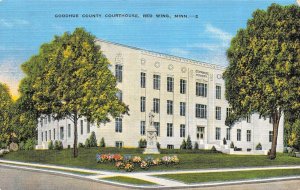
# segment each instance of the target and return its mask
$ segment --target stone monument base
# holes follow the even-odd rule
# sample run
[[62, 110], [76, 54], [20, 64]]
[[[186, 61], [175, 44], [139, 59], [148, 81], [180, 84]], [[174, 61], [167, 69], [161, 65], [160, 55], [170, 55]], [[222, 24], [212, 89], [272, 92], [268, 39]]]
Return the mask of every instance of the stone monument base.
[[160, 153], [157, 148], [145, 148], [144, 152], [142, 153], [145, 154], [160, 154]]

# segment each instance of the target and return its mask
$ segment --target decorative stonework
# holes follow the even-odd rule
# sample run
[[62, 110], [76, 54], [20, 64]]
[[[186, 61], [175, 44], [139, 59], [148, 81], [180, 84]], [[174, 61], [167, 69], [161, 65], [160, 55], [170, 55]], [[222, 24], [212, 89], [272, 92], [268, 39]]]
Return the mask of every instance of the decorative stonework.
[[182, 73], [186, 73], [187, 69], [186, 67], [182, 67], [181, 70]]
[[169, 70], [173, 70], [174, 66], [171, 64], [169, 64], [168, 67]]
[[213, 81], [213, 74], [210, 74], [210, 81]]
[[194, 75], [193, 69], [192, 71], [191, 69], [189, 74], [192, 79]]
[[155, 62], [154, 66], [157, 68], [161, 67], [160, 66], [160, 62]]
[[146, 59], [142, 58], [141, 60], [141, 64], [144, 65], [146, 64]]
[[217, 79], [222, 79], [222, 74], [218, 74], [217, 77]]
[[115, 63], [122, 64], [123, 62], [123, 58], [122, 53], [118, 53], [115, 58]]

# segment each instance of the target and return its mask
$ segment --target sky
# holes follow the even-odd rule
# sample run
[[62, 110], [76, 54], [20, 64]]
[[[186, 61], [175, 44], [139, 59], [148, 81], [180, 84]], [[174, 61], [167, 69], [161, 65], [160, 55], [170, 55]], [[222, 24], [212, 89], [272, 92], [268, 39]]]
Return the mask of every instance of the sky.
[[[0, 0], [0, 82], [8, 84], [13, 94], [17, 95], [18, 83], [24, 76], [20, 68], [21, 64], [30, 59], [30, 57], [38, 53], [39, 48], [43, 43], [50, 42], [55, 35], [61, 35], [67, 31], [72, 32], [77, 27], [83, 27], [98, 38], [105, 40], [149, 50], [225, 66], [227, 65], [226, 50], [229, 46], [231, 38], [235, 35], [238, 29], [245, 28], [248, 20], [256, 9], [265, 9], [273, 3], [284, 5], [294, 4], [296, 0], [143, 0], [104, 0], [100, 1], [84, 0], [28, 0], [24, 1], [18, 0]], [[108, 17], [113, 14], [133, 14], [139, 17]], [[168, 14], [170, 18], [159, 18], [155, 16], [158, 14]], [[79, 17], [61, 17], [70, 14], [77, 14]], [[187, 18], [175, 18], [175, 15], [187, 15]], [[142, 16], [145, 14], [152, 14], [152, 18], [146, 18]], [[86, 15], [92, 15], [95, 17], [83, 17]]]

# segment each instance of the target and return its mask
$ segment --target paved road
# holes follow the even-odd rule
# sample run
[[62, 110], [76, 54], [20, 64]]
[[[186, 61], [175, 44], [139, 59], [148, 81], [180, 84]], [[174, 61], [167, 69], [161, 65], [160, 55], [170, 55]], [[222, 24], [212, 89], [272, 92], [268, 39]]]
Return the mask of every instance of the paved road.
[[[57, 175], [46, 173], [22, 170], [13, 168], [7, 168], [0, 165], [0, 190], [88, 190], [107, 190], [105, 189], [113, 190], [117, 190], [130, 189], [128, 188], [114, 186], [107, 184], [69, 177], [65, 176]], [[200, 188], [190, 188], [188, 189], [211, 190], [300, 190], [300, 180], [289, 180], [291, 181], [286, 181], [267, 183], [251, 184], [233, 185], [212, 187]]]
[[8, 168], [0, 166], [0, 190], [122, 190], [126, 188], [109, 185], [91, 181], [64, 176], [47, 173], [38, 172], [22, 170]]

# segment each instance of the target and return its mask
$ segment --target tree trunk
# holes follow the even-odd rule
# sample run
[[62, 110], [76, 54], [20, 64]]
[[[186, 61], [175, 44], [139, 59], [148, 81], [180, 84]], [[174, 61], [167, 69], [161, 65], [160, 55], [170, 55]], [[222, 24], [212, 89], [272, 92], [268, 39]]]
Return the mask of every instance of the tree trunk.
[[281, 114], [280, 112], [282, 111], [275, 110], [275, 111], [272, 116], [273, 122], [272, 121], [273, 127], [273, 135], [271, 149], [270, 153], [269, 158], [272, 160], [276, 158], [276, 151], [277, 143], [278, 131], [279, 123]]
[[78, 140], [77, 125], [78, 117], [76, 112], [74, 115], [74, 122], [73, 120], [74, 126], [74, 138], [73, 151], [73, 155], [75, 159], [78, 155], [78, 146], [77, 148]]

